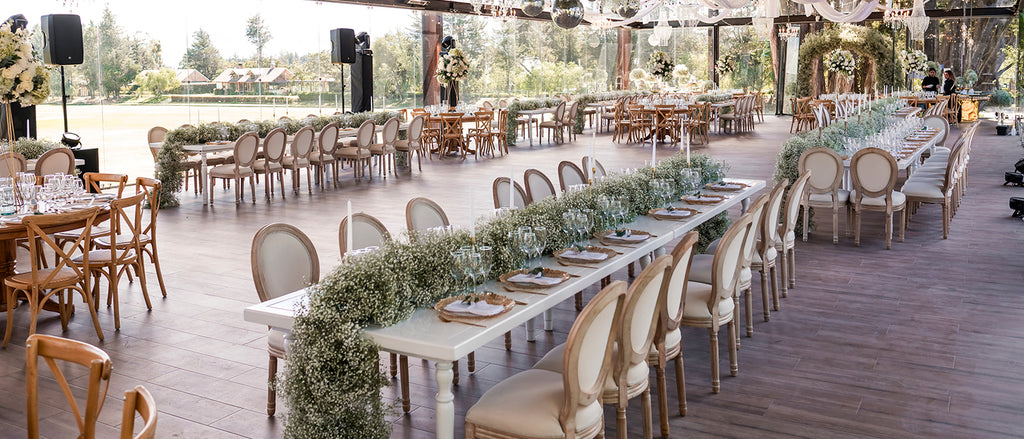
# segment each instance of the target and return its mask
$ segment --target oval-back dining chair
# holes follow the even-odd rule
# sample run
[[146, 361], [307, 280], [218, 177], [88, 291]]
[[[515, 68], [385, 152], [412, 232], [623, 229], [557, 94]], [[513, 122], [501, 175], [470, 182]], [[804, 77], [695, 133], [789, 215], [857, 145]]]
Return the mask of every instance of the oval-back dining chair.
[[799, 158], [798, 167], [801, 174], [810, 171], [811, 175], [808, 181], [801, 202], [803, 206], [803, 241], [807, 241], [808, 232], [809, 208], [827, 208], [832, 211], [833, 237], [833, 243], [838, 244], [838, 216], [840, 207], [848, 207], [849, 191], [842, 189], [844, 166], [842, 157], [834, 150], [824, 147], [817, 147], [806, 150]]
[[863, 211], [880, 211], [885, 213], [886, 217], [885, 231], [886, 237], [886, 249], [891, 249], [892, 231], [892, 214], [898, 211], [902, 212], [901, 216], [899, 241], [903, 241], [906, 223], [906, 197], [902, 192], [894, 190], [898, 175], [898, 166], [894, 157], [887, 151], [877, 148], [871, 147], [858, 150], [851, 159], [850, 172], [854, 190], [851, 194], [851, 202], [854, 212], [854, 240], [857, 247], [860, 243], [860, 219]]
[[555, 195], [555, 191], [552, 183], [546, 175], [538, 170], [533, 168], [525, 170], [524, 175], [525, 187], [531, 203], [535, 202], [547, 197]]
[[[372, 246], [380, 247], [390, 239], [390, 234], [384, 224], [376, 218], [370, 215], [361, 212], [352, 214], [352, 249], [356, 250]], [[349, 238], [347, 235], [348, 218], [344, 217], [339, 226], [339, 246], [342, 256], [347, 252]]]
[[36, 162], [34, 172], [37, 177], [59, 173], [63, 173], [67, 175], [73, 174], [75, 167], [75, 158], [73, 152], [68, 148], [62, 147], [58, 147], [45, 152], [39, 158]]
[[[497, 177], [492, 184], [492, 198], [496, 209], [506, 207], [510, 207], [509, 196], [510, 177]], [[523, 209], [529, 202], [529, 197], [518, 181], [514, 183], [515, 190], [514, 194], [515, 200], [514, 208], [518, 209]]]
[[560, 186], [562, 191], [565, 192], [569, 187], [587, 183], [586, 177], [580, 168], [574, 163], [570, 161], [561, 161], [558, 166], [558, 171]]
[[406, 208], [406, 215], [407, 229], [410, 231], [422, 231], [433, 228], [442, 227], [446, 227], [450, 225], [447, 215], [441, 207], [435, 202], [429, 199], [422, 197], [417, 197], [408, 202]]

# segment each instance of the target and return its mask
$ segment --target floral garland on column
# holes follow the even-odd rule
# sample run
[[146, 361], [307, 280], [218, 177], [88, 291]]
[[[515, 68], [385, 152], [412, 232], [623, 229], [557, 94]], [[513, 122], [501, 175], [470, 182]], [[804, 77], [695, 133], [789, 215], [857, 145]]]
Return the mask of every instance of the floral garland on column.
[[[12, 23], [8, 22], [0, 26], [0, 103], [6, 106], [15, 103], [25, 106], [39, 105], [49, 96], [49, 69], [38, 60], [30, 42], [31, 33], [24, 29], [12, 30]], [[11, 128], [10, 120], [4, 120], [4, 124]], [[14, 132], [9, 132], [8, 136], [13, 140]]]
[[[289, 409], [284, 436], [289, 439], [335, 438], [383, 439], [390, 436], [391, 425], [386, 420], [390, 409], [381, 400], [381, 388], [390, 382], [381, 372], [377, 347], [362, 335], [361, 328], [371, 325], [388, 326], [406, 319], [418, 308], [431, 306], [457, 289], [450, 272], [453, 263], [451, 252], [472, 242], [469, 233], [464, 230], [452, 232], [424, 232], [390, 240], [377, 251], [354, 258], [349, 258], [312, 288], [308, 307], [297, 312], [283, 380], [277, 383]], [[477, 225], [476, 244], [492, 246], [494, 262], [489, 276], [493, 279], [521, 264], [523, 256], [514, 251], [509, 238], [511, 232], [521, 226], [546, 226], [550, 232], [546, 254], [565, 246], [571, 240], [562, 229], [562, 214], [569, 209], [595, 208], [600, 195], [626, 197], [632, 215], [642, 215], [659, 203], [651, 189], [652, 177], [671, 180], [677, 191], [682, 187], [680, 171], [687, 166], [686, 158], [678, 154], [659, 163], [657, 169], [644, 168], [633, 174], [612, 176], [595, 184], [590, 190], [570, 192], [531, 203], [525, 208]], [[692, 156], [691, 169], [699, 169], [704, 183], [721, 180], [725, 166], [702, 154]], [[722, 235], [729, 224], [724, 213], [698, 227], [703, 246]]]

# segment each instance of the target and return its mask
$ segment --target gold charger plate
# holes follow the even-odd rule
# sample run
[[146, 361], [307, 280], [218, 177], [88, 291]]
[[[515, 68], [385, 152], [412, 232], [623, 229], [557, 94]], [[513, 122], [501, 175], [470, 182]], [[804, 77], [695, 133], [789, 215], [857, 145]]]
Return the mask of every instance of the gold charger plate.
[[587, 251], [606, 254], [608, 257], [600, 261], [585, 259], [580, 259], [563, 256], [565, 253], [575, 249], [566, 248], [555, 252], [554, 257], [561, 261], [579, 264], [598, 264], [608, 260], [615, 256], [617, 254], [615, 250], [597, 246], [588, 246], [583, 250]]
[[[513, 299], [491, 292], [481, 294], [458, 295], [443, 299], [434, 305], [434, 309], [441, 315], [450, 319], [471, 320], [482, 320], [492, 318], [508, 312], [516, 305]], [[504, 307], [504, 311], [494, 315], [488, 316], [481, 316], [473, 314], [451, 313], [444, 308], [453, 302], [465, 300], [467, 296], [477, 297], [491, 305], [499, 305]]]
[[[705, 185], [705, 188], [710, 190], [730, 192], [735, 191], [740, 191], [749, 187], [749, 185], [744, 183], [738, 182], [723, 182], [723, 185], [719, 185], [718, 183], [709, 183]], [[726, 187], [728, 186], [739, 186], [737, 187]]]
[[659, 209], [653, 209], [649, 210], [648, 214], [658, 219], [671, 220], [678, 220], [676, 221], [688, 220], [700, 213], [699, 211], [691, 208], [673, 208], [674, 211], [688, 211], [690, 215], [683, 216], [667, 215], [658, 213], [667, 209], [661, 208]]
[[595, 236], [597, 239], [603, 243], [626, 244], [638, 244], [643, 242], [650, 238], [652, 234], [648, 232], [639, 230], [629, 229], [623, 229], [631, 235], [644, 235], [648, 237], [641, 240], [626, 240], [615, 236], [616, 230], [609, 229], [601, 232]]
[[541, 290], [556, 286], [570, 279], [572, 277], [567, 272], [555, 269], [547, 268], [542, 268], [543, 272], [543, 277], [556, 278], [561, 280], [557, 284], [549, 285], [542, 285], [530, 283], [521, 283], [507, 280], [510, 278], [519, 274], [528, 273], [532, 270], [526, 269], [521, 269], [506, 273], [499, 277], [499, 282], [505, 285], [516, 288], [534, 290]]
[[716, 204], [725, 200], [726, 196], [716, 195], [701, 194], [696, 196], [686, 196], [679, 200], [692, 204], [707, 205]]

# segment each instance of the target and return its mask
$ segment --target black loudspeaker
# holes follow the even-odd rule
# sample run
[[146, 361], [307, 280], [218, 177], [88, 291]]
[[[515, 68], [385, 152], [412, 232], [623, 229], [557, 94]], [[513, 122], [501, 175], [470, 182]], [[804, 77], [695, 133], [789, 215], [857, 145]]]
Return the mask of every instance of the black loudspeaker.
[[338, 28], [330, 31], [331, 42], [332, 46], [331, 51], [331, 62], [335, 64], [351, 64], [356, 62], [355, 41], [355, 35], [353, 29]]
[[361, 112], [372, 111], [373, 83], [373, 57], [368, 34], [364, 32], [359, 35], [356, 40], [358, 44], [355, 58], [355, 62], [352, 67], [351, 84], [353, 105], [352, 112]]
[[[23, 107], [20, 105], [13, 104], [10, 106], [13, 123], [15, 138], [21, 138], [26, 137], [33, 138], [37, 138], [36, 115], [36, 106]], [[7, 137], [6, 128], [6, 123], [0, 123], [0, 134]], [[6, 120], [6, 116], [4, 107], [0, 107], [0, 121]]]
[[83, 63], [83, 36], [81, 20], [78, 15], [68, 14], [53, 14], [41, 16], [41, 26], [44, 37], [43, 59], [45, 64], [62, 65], [75, 65]]

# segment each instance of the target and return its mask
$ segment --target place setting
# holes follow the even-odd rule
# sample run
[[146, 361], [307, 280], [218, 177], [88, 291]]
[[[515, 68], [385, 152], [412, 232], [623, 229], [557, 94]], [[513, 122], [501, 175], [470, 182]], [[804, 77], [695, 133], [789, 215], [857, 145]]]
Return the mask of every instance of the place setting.
[[481, 322], [511, 311], [516, 305], [526, 305], [526, 302], [518, 301], [490, 291], [479, 291], [491, 270], [493, 253], [490, 246], [463, 246], [452, 253], [451, 275], [458, 293], [440, 300], [433, 307], [441, 321], [448, 323], [459, 323], [471, 326], [487, 327]]

